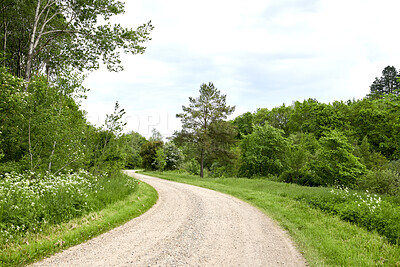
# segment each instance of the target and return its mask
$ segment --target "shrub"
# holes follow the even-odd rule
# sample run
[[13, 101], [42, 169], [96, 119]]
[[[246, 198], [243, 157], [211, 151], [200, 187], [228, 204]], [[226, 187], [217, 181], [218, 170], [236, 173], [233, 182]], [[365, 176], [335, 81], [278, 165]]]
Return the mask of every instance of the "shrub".
[[174, 170], [178, 169], [181, 165], [184, 158], [184, 156], [181, 150], [172, 142], [167, 142], [164, 147], [164, 151], [166, 158], [166, 164], [165, 169], [168, 170]]
[[361, 164], [358, 158], [352, 154], [352, 147], [345, 136], [341, 132], [334, 130], [330, 130], [332, 131], [326, 132], [324, 136], [320, 138], [320, 142], [321, 146], [317, 152], [315, 159], [311, 165], [311, 169], [321, 178], [326, 185], [339, 185], [351, 187], [355, 186], [358, 179], [364, 174], [366, 170], [365, 166]]
[[321, 178], [313, 173], [312, 171], [306, 170], [302, 170], [298, 171], [294, 170], [289, 170], [282, 172], [282, 173], [279, 177], [279, 181], [287, 183], [290, 183], [294, 182], [297, 184], [304, 186], [316, 187], [317, 186], [323, 186], [324, 184]]
[[199, 175], [200, 171], [200, 165], [196, 159], [192, 158], [192, 159], [184, 164], [184, 169], [190, 174], [195, 175]]
[[303, 195], [298, 197], [297, 199], [305, 201], [313, 207], [323, 210], [324, 212], [338, 216], [343, 220], [348, 221], [372, 231], [376, 231], [387, 238], [389, 242], [396, 244], [400, 243], [400, 207], [395, 205], [392, 203], [384, 200], [380, 197], [366, 191], [366, 193], [354, 192], [350, 192], [348, 188], [341, 188], [340, 187], [331, 190], [329, 194], [315, 196], [311, 195]]
[[375, 169], [377, 170], [367, 172], [358, 182], [358, 187], [361, 189], [368, 190], [376, 193], [394, 195], [398, 195], [400, 191], [400, 177], [399, 173], [393, 170], [389, 169]]
[[210, 176], [215, 177], [234, 177], [236, 173], [235, 170], [234, 165], [232, 164], [228, 165], [224, 165], [218, 162], [214, 162], [211, 166], [210, 169], [209, 174], [210, 172]]

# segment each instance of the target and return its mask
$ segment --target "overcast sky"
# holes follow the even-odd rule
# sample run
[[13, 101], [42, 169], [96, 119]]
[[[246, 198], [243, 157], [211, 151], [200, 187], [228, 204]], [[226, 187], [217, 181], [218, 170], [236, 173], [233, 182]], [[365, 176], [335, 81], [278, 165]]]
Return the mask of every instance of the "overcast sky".
[[88, 112], [88, 119], [94, 124], [102, 125], [106, 114], [112, 113], [115, 101], [126, 111], [126, 131], [136, 131], [148, 138], [153, 127], [167, 137], [180, 128], [180, 121], [174, 116], [182, 111], [182, 105], [189, 105], [188, 96], [198, 97], [201, 83], [212, 82], [227, 98], [228, 105], [237, 106], [232, 118], [248, 111], [253, 112], [260, 108], [271, 108], [310, 98], [327, 103], [338, 100], [361, 99], [369, 92], [369, 86], [376, 77], [380, 77], [384, 67], [392, 65], [400, 69], [400, 41], [398, 24], [400, 1], [396, 0], [208, 0], [197, 1], [177, 0], [127, 0], [125, 6], [126, 13], [113, 20], [127, 27], [134, 28], [150, 20], [155, 28], [151, 35], [152, 40], [145, 45], [148, 47], [144, 55], [123, 56], [124, 71], [119, 73], [109, 73], [104, 68], [92, 73], [85, 82], [85, 86], [91, 89], [81, 107]]

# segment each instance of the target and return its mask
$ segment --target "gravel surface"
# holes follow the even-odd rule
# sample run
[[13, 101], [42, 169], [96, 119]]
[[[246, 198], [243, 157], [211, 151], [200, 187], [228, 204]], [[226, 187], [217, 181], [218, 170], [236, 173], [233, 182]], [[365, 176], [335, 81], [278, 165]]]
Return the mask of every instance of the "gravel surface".
[[83, 244], [78, 245], [32, 265], [35, 266], [307, 266], [306, 262], [302, 256], [296, 249], [287, 234], [274, 222], [257, 209], [250, 205], [233, 197], [207, 189], [137, 174], [132, 171], [127, 171], [127, 173], [153, 186], [159, 192], [159, 200], [149, 211], [123, 225], [97, 237]]

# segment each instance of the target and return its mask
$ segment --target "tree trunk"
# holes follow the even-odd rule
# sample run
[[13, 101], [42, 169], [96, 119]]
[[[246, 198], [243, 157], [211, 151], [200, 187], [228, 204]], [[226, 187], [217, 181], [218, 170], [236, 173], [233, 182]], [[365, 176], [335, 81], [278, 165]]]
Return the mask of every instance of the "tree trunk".
[[204, 158], [204, 148], [201, 149], [200, 162], [200, 177], [203, 178], [203, 174]]
[[32, 173], [33, 169], [33, 156], [31, 142], [31, 124], [29, 119], [28, 130], [28, 145], [30, 160], [30, 170]]
[[3, 67], [7, 66], [6, 65], [6, 57], [7, 41], [7, 32], [8, 24], [5, 19], [4, 17], [4, 36], [3, 51], [3, 55], [1, 56], [5, 57], [3, 59]]
[[30, 82], [33, 57], [33, 56], [36, 34], [39, 18], [39, 13], [41, 2], [41, 0], [38, 0], [37, 4], [33, 26], [31, 35], [29, 43], [29, 48], [27, 56], [27, 60], [26, 65], [24, 81], [25, 79], [25, 90], [27, 91], [29, 80]]
[[58, 141], [54, 141], [53, 145], [53, 149], [50, 156], [49, 161], [48, 172], [51, 173], [52, 161], [52, 159], [54, 155], [57, 142]]

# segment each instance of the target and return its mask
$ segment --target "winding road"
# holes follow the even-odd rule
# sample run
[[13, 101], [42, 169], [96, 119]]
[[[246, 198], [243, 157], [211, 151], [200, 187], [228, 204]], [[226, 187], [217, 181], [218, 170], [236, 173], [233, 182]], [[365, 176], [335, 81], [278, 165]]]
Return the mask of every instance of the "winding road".
[[307, 266], [306, 262], [302, 256], [296, 249], [287, 234], [274, 222], [257, 209], [250, 205], [233, 197], [207, 189], [173, 182], [138, 174], [133, 171], [125, 171], [130, 175], [135, 177], [153, 186], [159, 192], [159, 200], [149, 211], [123, 225], [84, 243], [71, 248], [35, 264], [32, 266]]

